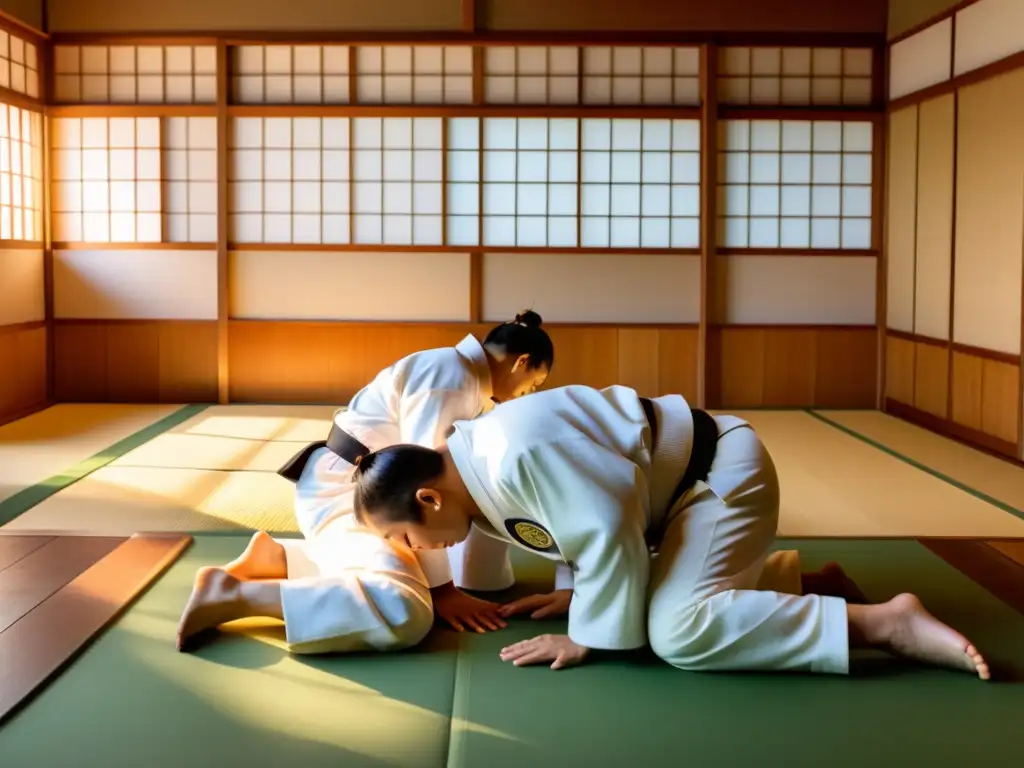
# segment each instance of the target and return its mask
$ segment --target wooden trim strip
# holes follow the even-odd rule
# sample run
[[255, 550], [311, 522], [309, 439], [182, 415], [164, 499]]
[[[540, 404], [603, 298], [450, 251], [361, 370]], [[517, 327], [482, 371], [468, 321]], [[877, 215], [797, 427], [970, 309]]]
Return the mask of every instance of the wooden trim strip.
[[105, 628], [110, 624], [156, 579], [179, 558], [193, 539], [187, 535], [136, 535], [121, 544], [108, 555], [78, 576], [0, 634], [0, 657], [6, 660], [3, 683], [0, 687], [0, 723], [12, 714], [33, 694], [83, 650]]
[[[44, 113], [46, 110], [46, 103], [40, 99], [31, 97], [7, 87], [0, 86], [0, 100], [7, 104], [38, 113]], [[39, 49], [36, 56], [41, 56], [45, 53]]]
[[40, 321], [30, 321], [8, 324], [0, 324], [0, 334], [10, 334], [47, 328], [48, 324], [46, 320]]
[[[16, 240], [4, 240], [0, 239], [0, 250], [45, 250], [45, 240], [38, 241]], [[44, 222], [45, 220], [45, 211], [44, 213]]]
[[[50, 39], [51, 36], [46, 32], [35, 27], [19, 19], [15, 16], [0, 9], [0, 27], [5, 29], [18, 35], [29, 35], [32, 39], [28, 41], [38, 44]], [[45, 10], [45, 1], [43, 4]]]
[[979, 431], [933, 415], [887, 397], [884, 403], [884, 412], [966, 445], [1018, 464], [1024, 465], [1017, 457], [1015, 444]]
[[1022, 359], [1021, 355], [992, 350], [922, 335], [890, 328], [885, 330], [885, 334], [889, 337], [950, 350], [955, 352], [1011, 365], [1018, 365]]
[[[441, 330], [450, 329], [468, 329], [481, 324], [492, 325], [490, 321], [475, 323], [463, 321], [429, 321], [395, 320], [368, 321], [364, 320], [314, 320], [292, 319], [238, 318], [232, 317], [229, 322], [233, 325], [237, 324], [256, 325], [284, 325], [314, 329], [347, 327], [345, 328], [429, 328]], [[609, 329], [688, 330], [697, 330], [698, 323], [609, 323], [587, 322], [550, 322], [544, 321], [544, 328], [580, 329], [603, 328]]]
[[473, 33], [476, 29], [476, 25], [477, 9], [475, 0], [461, 0], [461, 4], [460, 32]]
[[217, 117], [217, 105], [187, 104], [56, 104], [46, 108], [47, 115], [52, 118], [124, 117]]
[[1020, 588], [1024, 580], [1024, 568], [983, 540], [959, 540], [926, 538], [917, 540], [923, 546], [1015, 610], [1024, 614], [1024, 591]]
[[891, 113], [912, 105], [954, 92], [962, 88], [972, 85], [1012, 72], [1024, 66], [1024, 50], [948, 80], [898, 98], [889, 102], [887, 112]]
[[229, 181], [230, 159], [229, 145], [231, 121], [228, 116], [231, 76], [230, 70], [231, 60], [230, 51], [222, 41], [217, 46], [216, 114], [217, 140], [216, 156], [217, 170], [217, 307], [218, 316], [217, 321], [218, 332], [217, 353], [218, 400], [219, 404], [227, 404], [230, 398], [228, 321], [229, 317], [230, 286], [229, 237], [230, 186]]
[[[700, 107], [666, 107], [622, 106], [491, 104], [437, 105], [369, 105], [347, 104], [312, 105], [294, 104], [232, 105], [227, 109], [229, 117], [505, 117], [594, 118], [699, 119], [701, 114]], [[884, 117], [884, 113], [875, 116]]]
[[718, 109], [719, 119], [754, 120], [835, 121], [861, 121], [884, 122], [885, 110], [882, 106], [865, 108], [860, 106], [854, 107], [774, 106], [754, 106], [740, 105], [732, 106], [722, 104]]
[[218, 321], [211, 319], [197, 319], [183, 318], [177, 319], [155, 318], [85, 318], [63, 317], [54, 319], [55, 326], [73, 326], [92, 325], [115, 326], [138, 326], [171, 325], [181, 326], [188, 325], [213, 325]]
[[888, 41], [888, 45], [890, 48], [898, 43], [911, 37], [951, 17], [955, 17], [958, 12], [980, 1], [978, 0], [961, 0], [961, 1], [922, 22], [915, 25], [895, 36]]
[[818, 324], [752, 323], [748, 324], [732, 323], [712, 323], [710, 327], [716, 330], [726, 329], [731, 330], [793, 331], [818, 331], [822, 332], [835, 331], [874, 331], [877, 326], [866, 324]]
[[878, 258], [880, 254], [880, 249], [832, 249], [810, 248], [782, 248], [777, 246], [768, 248], [717, 248], [717, 256], [755, 256], [778, 257], [800, 256], [811, 257], [863, 257]]
[[724, 255], [717, 242], [718, 226], [717, 204], [718, 200], [718, 144], [719, 116], [717, 67], [718, 61], [718, 47], [706, 44], [701, 50], [700, 66], [701, 132], [700, 182], [701, 206], [700, 236], [701, 250], [700, 275], [700, 318], [697, 345], [697, 406], [707, 408], [713, 398], [717, 400], [716, 384], [719, 364], [716, 346], [709, 342], [709, 333], [718, 316], [716, 305], [717, 291], [717, 256]]
[[229, 46], [271, 44], [314, 45], [338, 44], [345, 45], [424, 45], [539, 46], [579, 45], [602, 46], [614, 45], [677, 46], [697, 46], [705, 44], [725, 46], [772, 47], [873, 47], [886, 44], [885, 33], [777, 32], [718, 32], [677, 30], [621, 31], [479, 31], [472, 33], [457, 31], [357, 31], [351, 30], [275, 31], [225, 30], [194, 32], [124, 33], [110, 32], [82, 33], [55, 32], [50, 35], [54, 45], [212, 45], [222, 41]]
[[168, 242], [53, 242], [52, 251], [79, 251], [83, 250], [98, 251], [143, 250], [206, 251], [213, 251], [217, 249], [217, 243], [183, 242], [178, 243]]
[[[878, 254], [876, 269], [876, 325], [878, 330], [876, 352], [876, 409], [881, 407], [887, 379], [887, 351], [884, 332], [887, 321], [887, 299], [888, 255], [886, 241], [886, 200], [888, 188], [887, 157], [888, 126], [887, 122], [874, 124], [873, 130], [872, 177], [872, 245]], [[886, 63], [883, 49], [881, 57], [875, 56], [875, 68], [881, 71], [884, 77], [880, 86], [876, 80], [875, 98], [883, 104], [886, 91], [884, 79], [887, 75]]]
[[79, 537], [59, 536], [0, 572], [0, 594], [4, 594], [4, 599], [0, 604], [0, 635], [51, 596], [94, 564], [109, 554], [125, 541], [126, 537]]
[[438, 253], [467, 253], [486, 252], [490, 253], [573, 254], [586, 253], [624, 255], [671, 255], [700, 256], [700, 249], [694, 248], [663, 249], [625, 248], [555, 247], [494, 246], [483, 248], [476, 246], [414, 245], [346, 244], [229, 243], [229, 250], [235, 252], [257, 251], [286, 252], [318, 251], [331, 252]]

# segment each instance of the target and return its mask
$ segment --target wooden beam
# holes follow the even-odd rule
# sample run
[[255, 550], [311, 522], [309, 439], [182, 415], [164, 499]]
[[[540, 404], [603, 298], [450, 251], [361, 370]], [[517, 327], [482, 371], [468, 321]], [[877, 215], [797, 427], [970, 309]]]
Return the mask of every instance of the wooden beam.
[[461, 0], [461, 16], [460, 31], [467, 33], [472, 33], [476, 31], [477, 21], [477, 5], [475, 0]]
[[716, 306], [717, 230], [718, 107], [717, 90], [717, 70], [718, 48], [713, 45], [704, 45], [701, 50], [700, 84], [701, 92], [701, 249], [700, 272], [700, 320], [698, 332], [698, 378], [697, 383], [698, 407], [708, 407], [715, 388], [713, 384], [717, 379], [720, 363], [714, 338], [709, 345], [709, 333], [711, 326], [720, 320]]
[[[885, 121], [875, 124], [873, 129], [872, 208], [872, 247], [880, 254], [876, 268], [876, 319], [877, 333], [876, 408], [882, 409], [884, 403], [887, 371], [887, 344], [886, 340], [888, 256], [886, 244], [887, 236], [887, 224], [885, 215], [888, 180], [886, 155], [888, 126], [888, 116]], [[883, 104], [887, 101], [888, 85], [888, 59], [887, 50], [883, 45], [875, 49], [873, 64], [874, 81], [873, 103]]]
[[229, 129], [228, 105], [230, 92], [229, 51], [227, 45], [220, 41], [217, 48], [217, 247], [218, 363], [218, 402], [226, 405], [229, 401], [229, 356], [228, 352], [229, 334], [229, 255], [228, 246], [230, 234], [229, 226]]

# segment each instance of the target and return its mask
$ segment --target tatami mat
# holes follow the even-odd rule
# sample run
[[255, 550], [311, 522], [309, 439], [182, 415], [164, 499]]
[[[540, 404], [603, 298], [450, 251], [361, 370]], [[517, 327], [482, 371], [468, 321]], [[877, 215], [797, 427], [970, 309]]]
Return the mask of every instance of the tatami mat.
[[814, 411], [816, 415], [830, 422], [949, 479], [970, 488], [1019, 511], [1024, 510], [1024, 467], [1013, 464], [879, 411]]
[[[132, 450], [21, 515], [6, 527], [18, 531], [71, 531], [124, 536], [139, 531], [190, 531], [223, 532], [261, 529], [280, 534], [297, 533], [292, 506], [293, 486], [276, 475], [276, 469], [308, 442], [325, 439], [334, 409], [328, 406], [211, 406]], [[829, 424], [803, 411], [757, 411], [739, 413], [756, 427], [770, 449], [781, 476], [783, 493], [780, 535], [790, 537], [959, 537], [1024, 538], [1024, 520]]]
[[64, 404], [54, 406], [0, 428], [0, 502], [35, 484], [41, 483], [102, 452], [107, 448], [180, 409], [180, 405], [155, 405]]
[[1024, 537], [1024, 520], [901, 460], [802, 411], [757, 411], [736, 413], [753, 424], [769, 448], [780, 475], [782, 492], [781, 536], [806, 537], [871, 537], [876, 536], [1013, 538]]
[[[552, 768], [693, 765], [697, 766], [826, 765], [835, 768], [874, 766], [1010, 766], [1019, 762], [1022, 685], [983, 683], [965, 673], [923, 667], [875, 654], [857, 655], [850, 676], [787, 674], [696, 674], [672, 669], [645, 652], [595, 655], [579, 668], [554, 673], [544, 665], [519, 669], [498, 659], [501, 646], [542, 633], [565, 633], [565, 620], [516, 619], [502, 632], [480, 635], [436, 629], [419, 648], [405, 653], [307, 656], [288, 655], [278, 621], [256, 620], [235, 623], [192, 655], [175, 652], [175, 627], [199, 566], [229, 561], [245, 546], [245, 536], [198, 537], [190, 550], [75, 661], [0, 729], [0, 763], [5, 767], [178, 768], [182, 766], [245, 766], [379, 768]], [[1024, 649], [1024, 618], [913, 541], [804, 541], [797, 544], [808, 570], [837, 559], [875, 601], [905, 590], [916, 591], [935, 613], [966, 633], [1009, 680], [1020, 671]], [[553, 565], [527, 553], [515, 552], [518, 589], [505, 595], [549, 589]]]

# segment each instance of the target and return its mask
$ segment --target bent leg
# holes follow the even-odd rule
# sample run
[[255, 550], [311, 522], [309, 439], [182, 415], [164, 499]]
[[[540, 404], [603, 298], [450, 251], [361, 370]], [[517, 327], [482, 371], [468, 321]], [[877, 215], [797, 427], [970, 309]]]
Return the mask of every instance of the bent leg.
[[652, 563], [648, 634], [653, 651], [676, 668], [699, 670], [782, 670], [845, 673], [848, 669], [847, 605], [839, 598], [801, 594], [799, 558], [795, 552], [769, 554], [775, 539], [779, 506], [778, 480], [772, 460], [752, 429], [738, 420], [719, 416], [720, 434], [716, 456], [706, 483], [699, 483], [667, 525], [657, 556]]
[[292, 652], [305, 654], [349, 652], [370, 650], [385, 651], [404, 649], [418, 644], [433, 626], [433, 606], [427, 580], [413, 552], [359, 527], [352, 514], [348, 514], [329, 523], [310, 542], [284, 542], [288, 560], [288, 579], [281, 582], [281, 601], [288, 643]]

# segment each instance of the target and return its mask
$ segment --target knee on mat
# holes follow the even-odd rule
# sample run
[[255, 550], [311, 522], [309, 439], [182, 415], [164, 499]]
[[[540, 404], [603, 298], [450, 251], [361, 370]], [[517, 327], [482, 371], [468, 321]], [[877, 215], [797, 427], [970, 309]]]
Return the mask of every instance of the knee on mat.
[[719, 632], [702, 609], [700, 603], [680, 612], [676, 610], [671, 617], [660, 618], [653, 616], [649, 622], [648, 633], [648, 640], [652, 650], [658, 657], [670, 665], [683, 670], [698, 671], [710, 668], [715, 642], [714, 636]]

